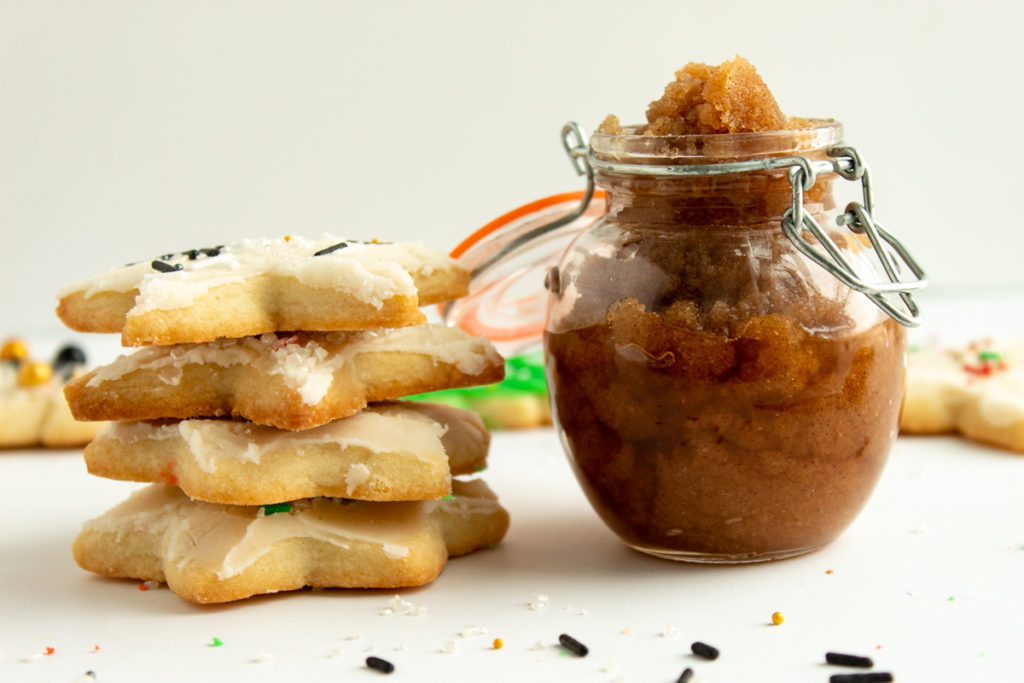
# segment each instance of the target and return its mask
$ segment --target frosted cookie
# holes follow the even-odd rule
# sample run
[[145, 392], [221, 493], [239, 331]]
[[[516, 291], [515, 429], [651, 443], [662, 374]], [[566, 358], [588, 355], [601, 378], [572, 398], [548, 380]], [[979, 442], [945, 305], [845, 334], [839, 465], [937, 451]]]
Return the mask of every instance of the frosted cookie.
[[84, 353], [75, 346], [64, 346], [56, 355], [52, 362], [34, 361], [29, 358], [27, 343], [19, 339], [6, 340], [0, 349], [0, 447], [12, 448], [41, 446], [51, 448], [68, 448], [79, 447], [89, 442], [103, 426], [98, 423], [78, 423], [72, 416], [62, 391], [66, 380], [80, 371], [85, 361]]
[[455, 482], [452, 500], [411, 502], [355, 502], [324, 498], [307, 499], [277, 506], [242, 507], [192, 501], [178, 488], [155, 484], [141, 490], [97, 519], [87, 521], [73, 545], [74, 560], [84, 569], [109, 576], [165, 582], [178, 596], [197, 603], [221, 603], [255, 595], [309, 587], [392, 588], [423, 585], [438, 577], [448, 558], [492, 545], [504, 537], [509, 517], [483, 482], [478, 481]]
[[194, 419], [175, 422], [111, 422], [85, 450], [85, 462], [91, 474], [111, 479], [176, 484], [189, 496], [202, 501], [242, 505], [265, 504], [321, 496], [380, 501], [424, 500], [444, 497], [450, 493], [452, 474], [469, 474], [485, 468], [490, 437], [477, 414], [442, 405], [410, 403], [375, 404], [352, 416], [304, 431], [288, 431], [234, 420]]
[[343, 240], [327, 235], [316, 241], [295, 236], [275, 239], [249, 240], [236, 244], [163, 255], [159, 258], [114, 269], [60, 291], [57, 316], [72, 329], [89, 332], [121, 332], [124, 346], [199, 342], [291, 330], [331, 331], [405, 326], [423, 322], [422, 305], [450, 300], [465, 295], [470, 274], [447, 255], [419, 244], [397, 244]]
[[917, 434], [957, 432], [966, 437], [1015, 451], [1024, 453], [1024, 344], [985, 341], [960, 349], [916, 349], [911, 351], [908, 358], [907, 389], [900, 421], [901, 432]]
[[503, 360], [488, 340], [471, 336], [460, 329], [439, 324], [431, 324], [386, 330], [328, 333], [271, 334], [199, 344], [143, 348], [68, 384], [65, 394], [77, 420], [148, 420], [152, 419], [231, 416], [285, 429], [305, 429], [356, 413], [370, 401], [384, 401], [431, 390], [496, 382], [504, 376]]

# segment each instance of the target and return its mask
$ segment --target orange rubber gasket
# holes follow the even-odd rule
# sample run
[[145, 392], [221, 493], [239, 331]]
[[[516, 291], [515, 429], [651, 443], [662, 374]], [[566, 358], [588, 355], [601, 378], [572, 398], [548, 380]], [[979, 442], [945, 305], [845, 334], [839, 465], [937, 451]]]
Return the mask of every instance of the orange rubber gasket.
[[[493, 220], [477, 230], [459, 244], [451, 251], [450, 256], [457, 259], [485, 237], [512, 222], [524, 216], [570, 200], [580, 200], [584, 195], [584, 191], [580, 190], [546, 197], [529, 203], [512, 210]], [[602, 190], [595, 190], [594, 198], [603, 199], [606, 193]]]

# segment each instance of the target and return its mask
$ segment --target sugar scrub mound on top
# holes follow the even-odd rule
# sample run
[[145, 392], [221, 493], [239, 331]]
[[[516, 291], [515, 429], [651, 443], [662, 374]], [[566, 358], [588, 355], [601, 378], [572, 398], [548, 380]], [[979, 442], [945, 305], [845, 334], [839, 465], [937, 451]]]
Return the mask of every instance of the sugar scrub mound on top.
[[[650, 104], [647, 110], [647, 123], [636, 130], [636, 134], [659, 135], [674, 135], [755, 132], [786, 129], [787, 120], [774, 97], [752, 64], [739, 55], [717, 67], [691, 62], [675, 73], [676, 78], [666, 86], [663, 96]], [[612, 115], [604, 119], [597, 132], [608, 134], [621, 134], [623, 130], [617, 117]]]

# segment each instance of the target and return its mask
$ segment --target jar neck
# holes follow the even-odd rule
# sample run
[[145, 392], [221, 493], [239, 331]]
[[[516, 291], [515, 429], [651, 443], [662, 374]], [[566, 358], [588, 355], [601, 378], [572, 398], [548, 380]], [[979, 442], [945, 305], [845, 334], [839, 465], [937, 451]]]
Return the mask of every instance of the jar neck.
[[[803, 156], [813, 161], [827, 158], [826, 150], [841, 140], [842, 125], [830, 120], [806, 120], [808, 128], [753, 133], [677, 136], [634, 135], [631, 128], [623, 135], [595, 134], [591, 139], [591, 149], [597, 160], [610, 162], [609, 168], [596, 167], [595, 183], [606, 190], [610, 216], [614, 219], [641, 224], [704, 226], [722, 225], [741, 226], [776, 226], [793, 199], [792, 187], [784, 170], [759, 170], [713, 175], [672, 173], [671, 167], [696, 167], [781, 157]], [[820, 177], [804, 195], [804, 207], [813, 213], [835, 208], [832, 194], [833, 176]], [[623, 167], [650, 168], [665, 167], [664, 173], [635, 173]]]
[[[782, 215], [792, 204], [792, 188], [785, 176], [770, 177], [766, 174], [746, 173], [723, 176], [702, 176], [677, 178], [600, 173], [595, 174], [595, 183], [605, 190], [609, 214], [622, 222], [686, 226], [730, 226], [777, 227]], [[818, 214], [835, 207], [832, 193], [833, 178], [820, 178], [804, 197], [805, 210]]]

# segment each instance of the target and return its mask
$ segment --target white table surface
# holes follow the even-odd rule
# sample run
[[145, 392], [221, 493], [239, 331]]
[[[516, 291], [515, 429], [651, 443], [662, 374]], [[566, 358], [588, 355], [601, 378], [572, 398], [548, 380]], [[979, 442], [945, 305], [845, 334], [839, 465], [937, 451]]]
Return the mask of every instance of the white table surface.
[[[831, 650], [867, 655], [898, 681], [1024, 681], [1020, 654], [1024, 625], [1024, 457], [950, 437], [899, 437], [880, 484], [863, 514], [837, 542], [815, 553], [782, 562], [734, 567], [702, 567], [657, 560], [629, 550], [601, 525], [577, 486], [552, 429], [496, 433], [486, 478], [512, 515], [512, 527], [500, 547], [452, 560], [440, 578], [428, 587], [400, 592], [405, 599], [427, 607], [423, 616], [383, 615], [394, 593], [373, 591], [305, 591], [251, 599], [223, 606], [195, 606], [162, 588], [140, 592], [138, 582], [102, 579], [78, 569], [68, 550], [83, 521], [117, 503], [139, 485], [99, 479], [86, 474], [79, 451], [0, 451], [0, 681], [375, 680], [380, 674], [364, 667], [370, 653], [395, 663], [394, 681], [674, 681], [688, 665], [696, 671], [695, 682], [787, 681], [825, 682], [831, 674], [856, 671], [824, 665], [824, 653]], [[969, 331], [1021, 333], [1007, 316], [999, 329], [977, 327], [1005, 301], [980, 305], [953, 301], [934, 306], [932, 324], [919, 334], [951, 338]], [[555, 642], [563, 631], [590, 646], [584, 659], [564, 655]], [[695, 639], [719, 647], [722, 657], [709, 663], [688, 653]], [[549, 596], [548, 608], [534, 611], [528, 605], [538, 593]], [[484, 627], [486, 636], [460, 637], [465, 627]], [[770, 624], [775, 610], [784, 613], [784, 624]], [[455, 653], [443, 652], [450, 641], [458, 645]]]

